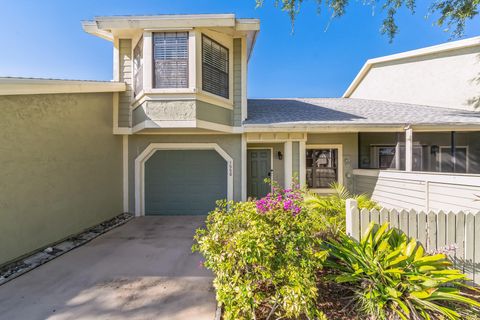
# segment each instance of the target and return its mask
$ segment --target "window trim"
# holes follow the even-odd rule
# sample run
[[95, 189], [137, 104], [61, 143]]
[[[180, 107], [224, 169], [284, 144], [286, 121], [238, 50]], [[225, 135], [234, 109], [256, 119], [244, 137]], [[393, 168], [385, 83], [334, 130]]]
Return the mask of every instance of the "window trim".
[[[200, 72], [201, 80], [198, 86], [203, 94], [211, 97], [220, 99], [226, 101], [231, 102], [233, 98], [233, 94], [232, 90], [233, 84], [232, 78], [233, 74], [232, 70], [233, 58], [232, 53], [233, 55], [233, 47], [220, 42], [216, 40], [212, 37], [203, 32], [202, 31], [200, 39], [200, 54], [199, 52], [201, 70]], [[204, 64], [203, 60], [204, 48], [204, 38], [207, 38], [214, 43], [227, 50], [227, 55], [228, 59], [227, 63], [228, 67], [227, 78], [227, 88], [228, 98], [205, 90], [203, 85], [204, 81]]]
[[[149, 57], [151, 61], [150, 75], [151, 77], [151, 88], [152, 92], [176, 92], [181, 91], [186, 92], [192, 87], [191, 80], [191, 65], [192, 65], [190, 52], [192, 51], [190, 40], [191, 36], [189, 31], [168, 30], [170, 31], [151, 31], [151, 56]], [[155, 59], [155, 33], [186, 33], [187, 37], [186, 43], [187, 45], [187, 73], [186, 77], [187, 85], [184, 87], [156, 87]]]
[[[343, 148], [343, 144], [307, 144], [305, 147], [305, 154], [310, 149], [338, 149], [338, 177], [337, 182], [343, 185], [344, 181], [344, 169]], [[309, 190], [315, 193], [332, 193], [333, 189], [331, 188], [309, 188]], [[306, 160], [306, 156], [303, 165], [305, 169], [305, 184], [307, 183]]]

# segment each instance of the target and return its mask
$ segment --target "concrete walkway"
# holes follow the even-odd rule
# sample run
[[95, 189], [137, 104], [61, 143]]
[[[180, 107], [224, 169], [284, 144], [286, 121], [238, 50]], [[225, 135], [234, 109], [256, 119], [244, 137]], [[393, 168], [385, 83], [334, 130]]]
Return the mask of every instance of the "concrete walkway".
[[14, 320], [19, 319], [25, 320], [48, 319], [52, 320], [69, 319], [130, 319], [183, 319], [214, 320], [216, 305], [211, 273], [200, 267], [201, 256], [191, 253], [194, 230], [202, 225], [205, 217], [182, 216], [178, 217], [147, 217], [134, 219], [126, 224], [99, 237], [82, 247], [76, 249], [0, 287], [0, 319]]

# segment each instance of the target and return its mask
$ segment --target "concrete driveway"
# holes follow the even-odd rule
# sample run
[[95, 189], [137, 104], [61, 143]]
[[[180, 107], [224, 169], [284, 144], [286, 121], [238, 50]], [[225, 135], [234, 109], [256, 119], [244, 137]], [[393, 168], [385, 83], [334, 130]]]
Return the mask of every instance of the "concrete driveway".
[[176, 217], [149, 217], [137, 218], [50, 262], [0, 287], [0, 319], [12, 320], [17, 319], [27, 320], [44, 319], [56, 320], [65, 319], [185, 319], [214, 320], [216, 304], [212, 283], [212, 275], [200, 266], [201, 256], [191, 253], [192, 238], [196, 228], [201, 227], [206, 217], [178, 216]]

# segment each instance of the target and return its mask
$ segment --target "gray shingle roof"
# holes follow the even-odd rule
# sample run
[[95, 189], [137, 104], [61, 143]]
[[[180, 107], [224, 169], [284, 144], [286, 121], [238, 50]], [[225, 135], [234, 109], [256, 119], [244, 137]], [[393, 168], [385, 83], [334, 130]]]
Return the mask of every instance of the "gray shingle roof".
[[318, 98], [312, 99], [289, 98], [285, 99], [248, 99], [248, 117], [245, 121], [245, 126], [278, 125], [296, 125], [314, 126], [319, 125], [396, 125], [416, 125], [467, 124], [480, 125], [480, 112], [468, 111], [427, 106], [381, 101], [344, 98]]

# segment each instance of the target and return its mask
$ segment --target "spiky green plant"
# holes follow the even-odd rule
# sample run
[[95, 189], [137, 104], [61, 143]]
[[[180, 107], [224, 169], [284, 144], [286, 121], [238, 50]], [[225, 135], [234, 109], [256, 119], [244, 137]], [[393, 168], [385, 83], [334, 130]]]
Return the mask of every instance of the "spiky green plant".
[[378, 207], [377, 203], [364, 194], [357, 195], [350, 192], [344, 185], [337, 183], [333, 183], [331, 187], [333, 191], [330, 195], [320, 195], [312, 193], [307, 194], [304, 199], [307, 208], [317, 213], [318, 217], [318, 221], [320, 224], [318, 228], [322, 230], [325, 236], [334, 236], [340, 232], [345, 230], [346, 202], [347, 199], [351, 198], [356, 200], [360, 209], [366, 208], [371, 209]]
[[447, 319], [454, 320], [467, 319], [470, 314], [477, 314], [480, 310], [480, 303], [462, 289], [476, 290], [465, 285], [466, 276], [458, 270], [451, 268], [452, 264], [444, 254], [429, 255], [424, 252], [424, 248], [414, 239], [410, 239], [398, 229], [388, 229], [388, 222], [380, 226], [371, 223], [360, 242], [344, 234], [340, 235], [337, 239], [329, 239], [324, 244], [329, 251], [330, 257], [323, 265], [337, 271], [333, 278], [336, 282], [347, 285], [353, 289], [356, 306], [369, 317], [373, 319]]

